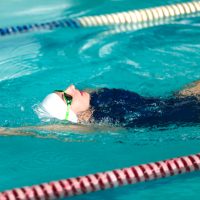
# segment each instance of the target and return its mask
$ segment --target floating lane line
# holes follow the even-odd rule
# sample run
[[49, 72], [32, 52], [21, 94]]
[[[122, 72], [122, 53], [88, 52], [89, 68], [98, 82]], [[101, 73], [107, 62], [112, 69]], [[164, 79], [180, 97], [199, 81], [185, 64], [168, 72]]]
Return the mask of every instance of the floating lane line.
[[46, 199], [50, 200], [54, 200], [72, 196], [74, 196], [97, 191], [119, 187], [130, 184], [164, 178], [167, 177], [182, 174], [200, 170], [200, 153], [197, 154], [175, 158], [136, 166], [132, 166], [127, 168], [115, 169], [111, 171], [101, 172], [95, 174], [91, 174], [84, 176], [54, 181], [48, 183], [44, 183], [28, 187], [18, 188], [1, 192], [0, 193], [0, 200], [42, 200]]
[[88, 16], [71, 19], [72, 18], [60, 20], [48, 22], [22, 25], [0, 28], [0, 36], [4, 36], [17, 34], [31, 32], [50, 30], [58, 28], [81, 28], [85, 27], [104, 26], [111, 26], [127, 24], [132, 24], [152, 22], [156, 21], [182, 17], [189, 15], [193, 15], [200, 12], [200, 1], [191, 1], [193, 2], [181, 3], [175, 4], [150, 8], [145, 9], [133, 10], [125, 12], [121, 12], [109, 14], [92, 16]]

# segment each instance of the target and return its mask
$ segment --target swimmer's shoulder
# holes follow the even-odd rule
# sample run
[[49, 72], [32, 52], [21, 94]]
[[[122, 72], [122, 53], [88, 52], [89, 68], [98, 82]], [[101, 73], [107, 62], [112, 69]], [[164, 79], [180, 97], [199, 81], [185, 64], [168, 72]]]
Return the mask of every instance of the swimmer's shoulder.
[[196, 97], [199, 101], [200, 99], [200, 81], [196, 81], [187, 85], [182, 89], [174, 94], [174, 96], [179, 98], [192, 97]]

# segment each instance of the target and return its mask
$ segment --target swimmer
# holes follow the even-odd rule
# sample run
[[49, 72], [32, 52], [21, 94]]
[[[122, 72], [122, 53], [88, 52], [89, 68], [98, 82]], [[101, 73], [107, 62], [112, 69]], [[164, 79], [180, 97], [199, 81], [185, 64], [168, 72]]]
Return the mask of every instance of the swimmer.
[[[73, 85], [71, 85], [64, 90], [56, 90], [49, 94], [44, 99], [36, 109], [36, 112], [39, 118], [44, 121], [48, 121], [54, 119], [64, 123], [58, 123], [53, 125], [11, 128], [0, 128], [0, 134], [5, 135], [20, 135], [18, 134], [26, 135], [26, 134], [30, 135], [29, 129], [63, 131], [68, 130], [88, 131], [88, 126], [78, 126], [75, 124], [82, 124], [87, 125], [96, 124], [101, 126], [130, 128], [139, 127], [166, 126], [170, 124], [194, 124], [200, 122], [200, 103], [199, 99], [200, 93], [200, 82], [195, 82], [186, 88], [167, 98], [163, 98], [145, 97], [133, 92], [121, 89], [112, 89], [104, 88], [92, 91], [80, 91]], [[69, 122], [71, 123], [66, 125], [65, 122]]]

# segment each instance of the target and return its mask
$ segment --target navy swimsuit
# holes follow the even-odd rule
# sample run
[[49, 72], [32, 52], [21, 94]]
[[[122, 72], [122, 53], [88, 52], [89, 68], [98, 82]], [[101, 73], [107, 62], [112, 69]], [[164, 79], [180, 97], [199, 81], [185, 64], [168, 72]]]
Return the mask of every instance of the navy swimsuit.
[[97, 123], [105, 123], [112, 124], [125, 127], [150, 126], [159, 125], [157, 126], [167, 125], [171, 124], [196, 123], [200, 122], [200, 103], [197, 98], [193, 96], [181, 98], [174, 97], [166, 98], [161, 98], [145, 97], [141, 96], [136, 93], [120, 89], [111, 89], [103, 88], [98, 91], [91, 94], [91, 108], [94, 110], [91, 121]]

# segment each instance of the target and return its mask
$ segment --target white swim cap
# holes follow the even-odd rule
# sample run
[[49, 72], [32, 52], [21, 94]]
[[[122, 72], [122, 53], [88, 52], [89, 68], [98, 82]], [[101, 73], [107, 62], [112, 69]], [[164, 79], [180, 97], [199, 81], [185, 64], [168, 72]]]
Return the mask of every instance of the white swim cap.
[[75, 113], [70, 109], [69, 108], [69, 113], [67, 119], [66, 118], [66, 114], [68, 110], [68, 107], [60, 97], [55, 93], [51, 93], [46, 97], [45, 98], [40, 105], [36, 110], [36, 112], [41, 119], [46, 118], [46, 119], [51, 118], [55, 118], [61, 120], [67, 120], [76, 123], [78, 122], [78, 119]]

